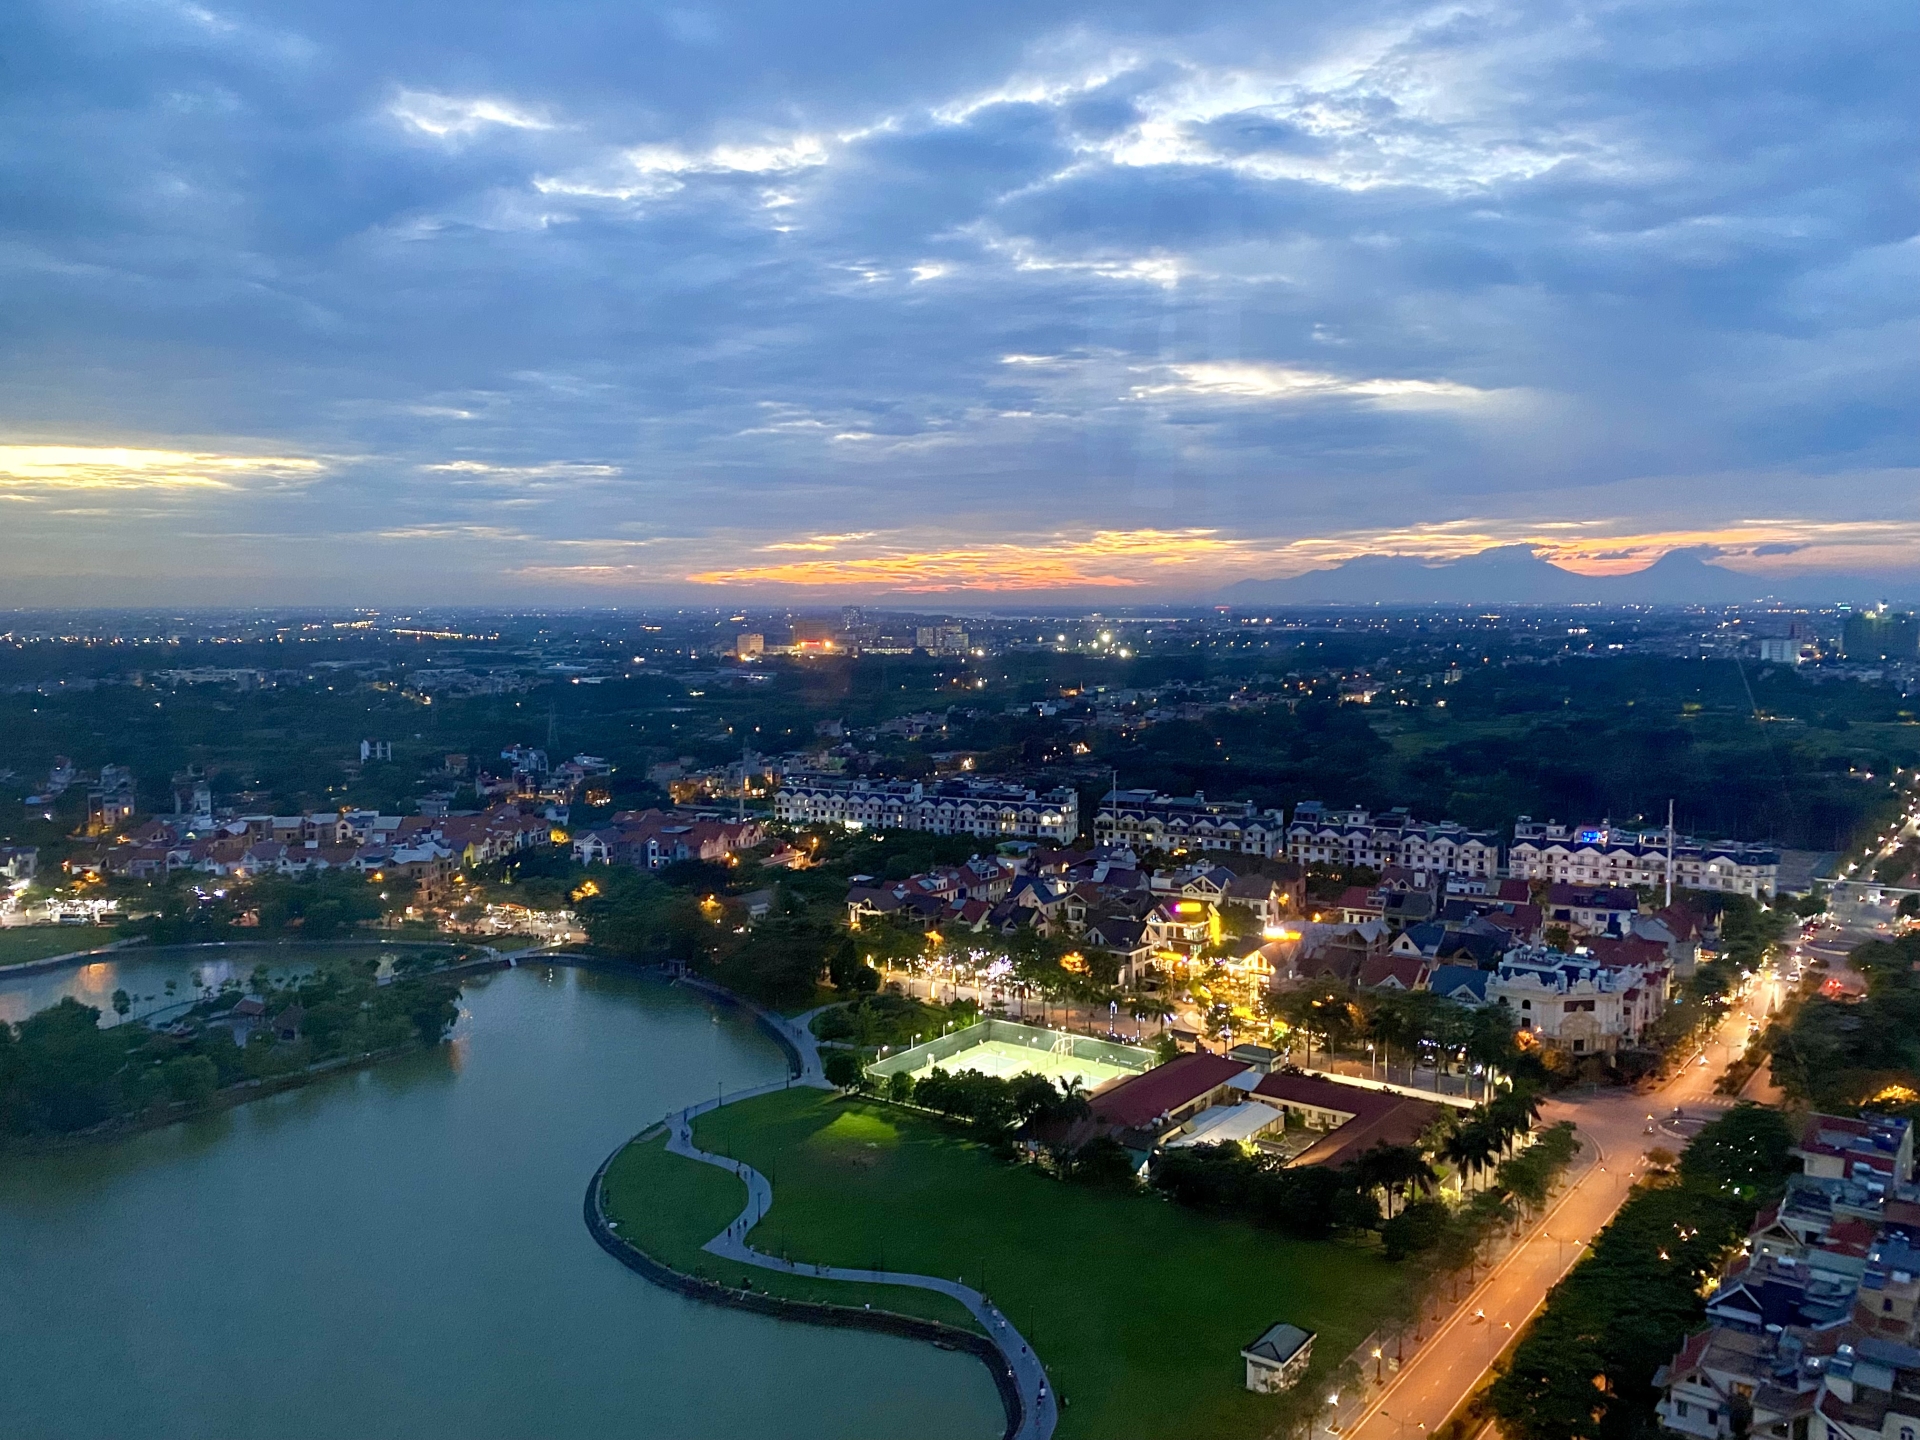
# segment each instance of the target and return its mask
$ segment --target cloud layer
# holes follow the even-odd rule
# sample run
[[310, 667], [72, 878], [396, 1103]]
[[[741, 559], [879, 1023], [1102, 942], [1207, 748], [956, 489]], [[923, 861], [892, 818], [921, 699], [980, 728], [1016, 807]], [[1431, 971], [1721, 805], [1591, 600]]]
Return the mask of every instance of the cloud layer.
[[655, 10], [569, 0], [555, 6], [31, 0], [0, 17], [12, 82], [0, 95], [0, 287], [0, 495], [24, 556], [0, 581], [0, 601], [666, 595], [750, 585], [777, 593], [1093, 590], [1193, 594], [1246, 574], [1287, 574], [1373, 549], [1435, 555], [1521, 540], [1595, 573], [1702, 543], [1751, 570], [1920, 565], [1920, 282], [1906, 94], [1920, 23], [1905, 6], [1831, 15], [1788, 4], [1003, 4], [927, 7], [770, 3]]

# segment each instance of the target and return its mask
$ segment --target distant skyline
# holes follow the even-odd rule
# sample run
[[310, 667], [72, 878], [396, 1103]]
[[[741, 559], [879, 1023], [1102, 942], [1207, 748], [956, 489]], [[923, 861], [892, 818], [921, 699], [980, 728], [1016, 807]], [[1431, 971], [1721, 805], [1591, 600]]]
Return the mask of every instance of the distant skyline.
[[[315, 603], [809, 603], [889, 597], [914, 606], [1321, 596], [1388, 573], [1406, 589], [1564, 583], [1513, 546], [1578, 575], [1618, 577], [1687, 551], [1640, 582], [1838, 599], [1920, 595], [1920, 255], [1912, 164], [1915, 9], [1875, 3], [1840, 13], [1786, 4], [1064, 4], [671, 6], [28, 0], [0, 16], [9, 76], [1, 96], [0, 325], [0, 605]], [[1256, 585], [1379, 555], [1418, 556], [1273, 588]]]

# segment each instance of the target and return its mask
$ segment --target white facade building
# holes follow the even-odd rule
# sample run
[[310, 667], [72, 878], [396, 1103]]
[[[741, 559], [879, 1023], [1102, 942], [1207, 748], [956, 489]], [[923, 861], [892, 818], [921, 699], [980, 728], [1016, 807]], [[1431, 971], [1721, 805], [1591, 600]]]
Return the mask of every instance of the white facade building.
[[[1611, 825], [1571, 826], [1519, 816], [1508, 856], [1509, 875], [1521, 879], [1603, 886], [1665, 886], [1668, 865], [1668, 838], [1665, 829], [1644, 830]], [[1776, 894], [1779, 853], [1763, 845], [1703, 841], [1675, 835], [1672, 846], [1673, 882], [1679, 888], [1731, 892], [1768, 900]]]
[[929, 782], [876, 781], [835, 776], [797, 773], [786, 777], [774, 798], [775, 818], [793, 825], [834, 824], [853, 828], [900, 829], [950, 835], [970, 835], [985, 839], [1033, 839], [1062, 845], [1079, 835], [1079, 795], [1070, 785], [1042, 793], [1016, 784], [989, 780], [952, 780]]
[[1284, 814], [1278, 809], [1260, 809], [1250, 802], [1209, 802], [1201, 792], [1191, 797], [1173, 797], [1146, 790], [1112, 791], [1102, 802], [1095, 817], [1096, 843], [1162, 851], [1213, 851], [1274, 857], [1282, 852], [1285, 842]]
[[1487, 1001], [1505, 1006], [1514, 1014], [1518, 1027], [1543, 1044], [1576, 1054], [1607, 1053], [1637, 1043], [1643, 1031], [1664, 1010], [1668, 973], [1664, 968], [1606, 965], [1584, 955], [1569, 955], [1542, 947], [1522, 946], [1508, 953], [1487, 982]]
[[1377, 870], [1393, 864], [1420, 872], [1492, 878], [1499, 874], [1500, 846], [1495, 831], [1473, 831], [1452, 822], [1430, 823], [1413, 820], [1404, 808], [1376, 816], [1363, 809], [1328, 810], [1318, 801], [1299, 803], [1286, 833], [1286, 857], [1300, 865], [1363, 866]]

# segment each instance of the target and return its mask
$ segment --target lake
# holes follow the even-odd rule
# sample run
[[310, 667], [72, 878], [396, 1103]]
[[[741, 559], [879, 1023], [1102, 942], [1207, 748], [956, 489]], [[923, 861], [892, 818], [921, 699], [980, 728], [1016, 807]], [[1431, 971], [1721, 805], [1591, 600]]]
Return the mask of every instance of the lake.
[[[784, 1074], [780, 1051], [744, 1016], [654, 979], [531, 965], [468, 979], [462, 1017], [450, 1045], [120, 1142], [0, 1162], [0, 1428], [6, 1437], [220, 1437], [224, 1440], [622, 1436], [986, 1440], [1000, 1433], [1004, 1414], [987, 1372], [972, 1358], [885, 1336], [791, 1324], [697, 1303], [653, 1287], [599, 1250], [581, 1222], [582, 1194], [597, 1164], [620, 1142], [679, 1104]], [[176, 960], [172, 979], [206, 963], [196, 956]]]
[[[202, 985], [215, 989], [230, 979], [244, 986], [257, 965], [264, 964], [275, 977], [306, 973], [324, 959], [343, 956], [393, 956], [417, 947], [356, 944], [293, 944], [235, 943], [231, 944], [152, 949], [143, 945], [108, 953], [97, 960], [33, 974], [0, 978], [0, 1019], [15, 1023], [69, 995], [100, 1010], [104, 1026], [117, 1023], [110, 1001], [116, 989], [125, 989], [133, 1000], [130, 1019], [181, 1004], [193, 996], [193, 975], [198, 974]], [[166, 982], [175, 982], [175, 992], [167, 993]]]

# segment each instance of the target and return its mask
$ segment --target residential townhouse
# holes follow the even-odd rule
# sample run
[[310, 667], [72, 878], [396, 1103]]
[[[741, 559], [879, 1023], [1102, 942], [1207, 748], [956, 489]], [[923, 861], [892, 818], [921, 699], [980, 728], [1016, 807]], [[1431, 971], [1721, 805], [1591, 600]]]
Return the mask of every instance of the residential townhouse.
[[[1710, 1327], [1690, 1336], [1657, 1375], [1659, 1424], [1666, 1433], [1704, 1440], [1730, 1440], [1742, 1434], [1774, 1440], [1914, 1440], [1920, 1433], [1920, 1350], [1916, 1350], [1915, 1300], [1920, 1294], [1920, 1211], [1911, 1182], [1911, 1126], [1903, 1119], [1868, 1114], [1858, 1117], [1807, 1116], [1798, 1152], [1806, 1169], [1790, 1182], [1785, 1197], [1757, 1215], [1747, 1245], [1706, 1302]], [[1853, 1171], [1855, 1158], [1870, 1154], [1869, 1183], [1831, 1170]]]
[[791, 825], [835, 824], [850, 828], [897, 829], [949, 835], [969, 835], [985, 840], [1035, 840], [1064, 845], [1079, 836], [1079, 794], [1069, 785], [1042, 792], [1016, 783], [984, 778], [929, 781], [887, 781], [809, 772], [787, 774], [774, 798], [775, 819]]
[[1616, 938], [1628, 934], [1639, 909], [1638, 894], [1630, 888], [1611, 886], [1598, 887], [1555, 882], [1549, 885], [1542, 908], [1546, 924], [1567, 926], [1573, 934], [1580, 936], [1608, 935]]
[[1175, 854], [1194, 851], [1257, 855], [1271, 859], [1285, 850], [1284, 812], [1241, 801], [1208, 801], [1202, 791], [1188, 797], [1175, 797], [1148, 790], [1113, 790], [1102, 801], [1095, 816], [1095, 838], [1099, 843]]
[[84, 863], [105, 873], [155, 881], [178, 871], [245, 878], [267, 875], [300, 876], [335, 870], [432, 881], [463, 867], [497, 860], [553, 840], [550, 822], [504, 804], [483, 812], [444, 817], [379, 816], [367, 811], [329, 812], [295, 816], [252, 815], [217, 823], [209, 833], [196, 828], [192, 816], [155, 817]]
[[1316, 800], [1298, 804], [1286, 833], [1286, 857], [1299, 865], [1362, 867], [1379, 870], [1391, 865], [1426, 874], [1492, 879], [1500, 874], [1500, 843], [1496, 831], [1475, 831], [1451, 822], [1415, 821], [1404, 806], [1378, 816], [1363, 809], [1331, 810]]
[[1914, 1150], [1912, 1125], [1905, 1120], [1866, 1114], [1856, 1118], [1814, 1114], [1807, 1119], [1792, 1154], [1802, 1162], [1803, 1174], [1816, 1178], [1852, 1181], [1865, 1186], [1871, 1193], [1887, 1196], [1913, 1172]]
[[[1669, 837], [1666, 829], [1648, 829], [1605, 821], [1592, 825], [1564, 825], [1554, 821], [1538, 822], [1524, 815], [1517, 817], [1508, 856], [1508, 873], [1515, 878], [1613, 887], [1665, 887], [1669, 872]], [[1673, 836], [1671, 842], [1672, 883], [1679, 888], [1737, 893], [1756, 898], [1771, 898], [1777, 891], [1779, 852], [1763, 845]]]
[[764, 843], [766, 836], [765, 825], [756, 817], [730, 817], [712, 812], [651, 810], [617, 813], [606, 823], [572, 836], [573, 856], [583, 864], [627, 865], [653, 871], [679, 861], [690, 860], [726, 864], [738, 853]]

